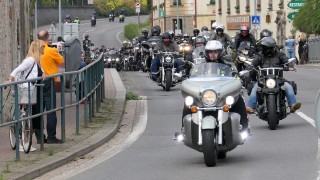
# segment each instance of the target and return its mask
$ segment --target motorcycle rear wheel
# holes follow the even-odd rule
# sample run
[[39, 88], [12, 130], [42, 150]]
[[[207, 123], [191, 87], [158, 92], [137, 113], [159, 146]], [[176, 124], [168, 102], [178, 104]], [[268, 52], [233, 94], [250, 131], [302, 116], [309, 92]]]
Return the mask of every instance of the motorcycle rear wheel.
[[205, 129], [203, 130], [202, 131], [202, 137], [203, 141], [202, 146], [202, 150], [204, 155], [204, 159], [205, 163], [208, 167], [212, 167], [216, 165], [217, 161], [217, 150], [216, 139], [216, 135], [213, 129]]
[[276, 112], [276, 102], [275, 95], [268, 95], [268, 119], [269, 129], [271, 130], [275, 130], [279, 120], [278, 119]]

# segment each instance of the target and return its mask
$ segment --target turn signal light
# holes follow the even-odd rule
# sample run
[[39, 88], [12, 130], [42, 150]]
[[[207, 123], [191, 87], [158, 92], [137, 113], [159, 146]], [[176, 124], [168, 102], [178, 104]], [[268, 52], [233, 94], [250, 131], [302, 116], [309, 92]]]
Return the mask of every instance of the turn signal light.
[[198, 111], [196, 106], [192, 106], [191, 109], [192, 114], [193, 113], [197, 113], [197, 111]]
[[223, 108], [223, 110], [224, 112], [228, 112], [230, 109], [228, 105], [224, 105]]

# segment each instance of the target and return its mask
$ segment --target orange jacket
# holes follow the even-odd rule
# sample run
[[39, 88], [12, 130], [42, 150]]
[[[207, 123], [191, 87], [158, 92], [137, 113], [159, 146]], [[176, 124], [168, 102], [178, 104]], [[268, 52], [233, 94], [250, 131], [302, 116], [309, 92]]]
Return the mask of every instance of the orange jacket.
[[[60, 65], [64, 63], [64, 59], [63, 56], [61, 56], [55, 48], [48, 47], [48, 45], [45, 45], [44, 53], [43, 54], [41, 60], [41, 66], [43, 70], [47, 76], [57, 74], [58, 72], [58, 65]], [[56, 78], [55, 76], [54, 81], [57, 82], [58, 80], [57, 76]]]

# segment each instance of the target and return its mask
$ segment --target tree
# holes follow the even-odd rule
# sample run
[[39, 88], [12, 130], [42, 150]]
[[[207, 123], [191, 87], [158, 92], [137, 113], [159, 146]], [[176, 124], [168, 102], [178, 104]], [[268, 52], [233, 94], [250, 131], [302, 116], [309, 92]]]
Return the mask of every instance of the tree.
[[293, 21], [293, 26], [300, 30], [301, 31], [310, 34], [320, 34], [320, 20], [319, 22], [320, 16], [320, 11], [318, 10], [320, 7], [320, 1], [318, 0], [306, 0], [305, 3], [305, 5], [301, 8], [296, 16]]

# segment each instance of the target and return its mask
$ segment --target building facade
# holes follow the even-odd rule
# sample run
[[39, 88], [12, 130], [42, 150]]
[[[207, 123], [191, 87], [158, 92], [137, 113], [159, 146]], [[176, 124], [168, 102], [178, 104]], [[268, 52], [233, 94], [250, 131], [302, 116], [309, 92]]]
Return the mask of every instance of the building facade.
[[[215, 0], [152, 0], [152, 16], [151, 25], [159, 25], [163, 32], [167, 30], [172, 30], [176, 32], [182, 33], [187, 33], [192, 34], [194, 28], [202, 29], [200, 27], [206, 26], [210, 29], [211, 25], [215, 20]], [[177, 19], [179, 19], [178, 23], [177, 25]]]
[[[273, 31], [273, 36], [276, 40], [278, 44], [283, 44], [285, 38], [291, 35], [295, 36], [295, 30], [292, 25], [292, 20], [300, 7], [289, 7], [289, 3], [298, 2], [291, 5], [301, 6], [304, 0], [152, 0], [152, 25], [159, 25], [164, 30], [172, 30], [181, 29], [182, 33], [192, 33], [192, 29], [196, 26], [200, 30], [202, 26], [206, 26], [210, 29], [212, 23], [216, 21], [224, 25], [225, 27], [225, 32], [229, 34], [231, 37], [236, 35], [241, 24], [248, 24], [251, 28], [251, 32], [259, 39], [260, 30], [267, 29]], [[259, 16], [259, 17], [252, 22], [253, 16]], [[179, 27], [177, 27], [177, 17], [179, 20]]]
[[12, 0], [4, 0], [0, 2], [0, 6], [2, 7], [2, 11], [0, 13], [0, 39], [2, 46], [0, 49], [1, 59], [1, 71], [2, 83], [7, 78], [10, 73], [21, 61], [26, 55], [28, 50], [28, 46], [30, 42], [30, 23], [29, 19], [30, 15], [29, 10], [30, 12], [30, 1]]

